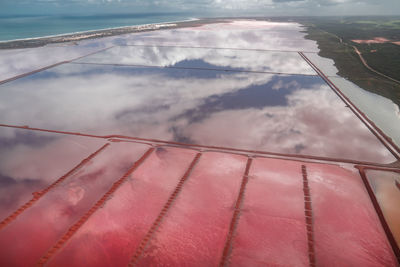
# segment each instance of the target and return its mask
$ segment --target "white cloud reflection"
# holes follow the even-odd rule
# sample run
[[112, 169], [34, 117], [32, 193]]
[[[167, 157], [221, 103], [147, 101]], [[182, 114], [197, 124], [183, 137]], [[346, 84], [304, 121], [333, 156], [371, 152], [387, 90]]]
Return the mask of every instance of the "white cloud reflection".
[[250, 51], [240, 50], [216, 49], [193, 48], [173, 47], [151, 47], [131, 46], [125, 47], [118, 46], [100, 53], [95, 54], [91, 56], [82, 58], [78, 62], [102, 64], [119, 64], [153, 66], [165, 67], [169, 66], [203, 68], [270, 72], [286, 73], [291, 74], [303, 74], [316, 75], [315, 71], [303, 60], [297, 52]]
[[[193, 142], [206, 145], [218, 145], [287, 153], [297, 153], [383, 162], [390, 162], [392, 158], [389, 153], [319, 78], [302, 76], [279, 76], [263, 74], [235, 72], [231, 73], [154, 68], [110, 67], [69, 64], [52, 69], [37, 75], [4, 85], [0, 93], [4, 101], [0, 102], [0, 121], [12, 124], [27, 125], [52, 129], [76, 131], [106, 135], [113, 134], [122, 134], [147, 138]], [[248, 107], [237, 108], [231, 102], [245, 90], [249, 90], [249, 94], [257, 93], [248, 99]], [[266, 98], [260, 101], [273, 101], [259, 106], [259, 97]], [[277, 95], [273, 95], [269, 90], [274, 87]], [[285, 79], [289, 79], [290, 86], [286, 84]]]
[[[165, 45], [220, 47], [254, 49], [263, 49], [297, 51], [318, 51], [317, 44], [313, 41], [304, 39], [305, 33], [300, 32], [302, 29], [301, 25], [296, 23], [278, 23], [262, 21], [244, 20], [230, 22], [204, 25], [200, 27], [178, 29], [129, 34], [105, 38], [81, 41], [77, 45], [61, 47], [55, 47], [49, 46], [29, 49], [7, 50], [0, 50], [0, 80], [4, 80], [25, 73], [67, 60], [71, 60], [80, 56], [88, 54], [113, 45], [140, 44]], [[260, 59], [269, 60], [271, 56], [276, 62], [279, 59], [278, 65], [284, 63], [283, 59], [272, 54], [268, 57], [265, 53]], [[214, 63], [221, 64], [227, 64], [223, 62], [215, 62], [218, 59], [223, 61], [223, 55], [214, 59], [208, 50], [208, 60], [213, 60]], [[240, 60], [246, 60], [245, 68], [251, 66], [251, 61], [255, 59], [254, 57], [249, 58], [241, 57]], [[167, 58], [168, 62], [181, 59], [174, 50], [173, 58]], [[299, 64], [302, 68], [308, 72], [310, 71], [305, 65]], [[201, 54], [201, 49], [196, 52]], [[229, 53], [221, 51], [217, 53]], [[160, 61], [160, 65], [166, 63]], [[288, 63], [284, 67], [289, 68]], [[186, 53], [185, 57], [191, 56]], [[281, 66], [279, 69], [285, 69]], [[168, 57], [172, 55], [168, 53]]]
[[9, 50], [4, 50], [0, 55], [0, 81], [4, 80], [45, 67], [64, 61], [70, 60], [99, 50], [104, 48], [104, 44], [96, 44], [96, 46], [84, 45], [69, 47], [43, 47], [27, 49]]
[[28, 201], [32, 198], [32, 193], [43, 189], [55, 181], [74, 167], [84, 158], [88, 156], [99, 148], [105, 143], [104, 140], [91, 138], [52, 134], [16, 129], [1, 127], [0, 133], [0, 221], [10, 214], [16, 209]]
[[[324, 156], [341, 157], [383, 162], [392, 161], [392, 156], [328, 88], [322, 80], [308, 84], [302, 77], [294, 78], [253, 73], [197, 71], [150, 68], [136, 69], [128, 67], [106, 67], [75, 64], [68, 64], [3, 85], [0, 94], [0, 122], [61, 130], [80, 131], [106, 135], [119, 133], [129, 135], [207, 144], [223, 145], [279, 152], [302, 153]], [[63, 48], [61, 52], [73, 51], [77, 53], [114, 44], [150, 44], [261, 49], [297, 51], [318, 51], [315, 42], [304, 39], [301, 25], [294, 23], [281, 23], [247, 20], [204, 25], [200, 27], [176, 29], [125, 35], [80, 42], [78, 46]], [[188, 62], [195, 65], [200, 63], [223, 68], [283, 71], [291, 73], [306, 73], [310, 70], [295, 52], [281, 53], [258, 51], [238, 51], [202, 49], [125, 47], [113, 49], [91, 57], [104, 63], [118, 61], [138, 64], [166, 66]], [[39, 59], [53, 60], [63, 55], [57, 55], [57, 49], [46, 47], [17, 53], [25, 58], [25, 64], [38, 64]], [[16, 71], [21, 71], [25, 65], [18, 65], [18, 59], [8, 66], [15, 66]], [[244, 89], [252, 90], [256, 95], [241, 95]], [[251, 97], [236, 103], [238, 97]], [[259, 100], [266, 102], [260, 106]]]
[[115, 44], [139, 44], [162, 45], [179, 45], [184, 46], [207, 47], [234, 48], [275, 50], [286, 51], [319, 51], [315, 41], [304, 39], [305, 33], [301, 31], [304, 29], [299, 23], [280, 23], [264, 21], [244, 20], [235, 20], [235, 21], [204, 25], [200, 27], [166, 30], [133, 35], [129, 35], [115, 39]]

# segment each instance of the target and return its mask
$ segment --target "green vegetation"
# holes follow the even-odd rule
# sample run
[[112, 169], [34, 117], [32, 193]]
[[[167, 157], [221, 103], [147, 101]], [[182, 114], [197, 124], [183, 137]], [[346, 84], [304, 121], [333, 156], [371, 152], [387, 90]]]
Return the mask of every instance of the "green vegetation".
[[384, 43], [380, 44], [358, 44], [356, 45], [371, 68], [377, 70], [397, 80], [400, 80], [400, 45], [397, 45], [389, 43]]
[[362, 63], [353, 46], [357, 47], [362, 54], [368, 65], [375, 70], [395, 79], [400, 81], [400, 46], [391, 43], [371, 44], [358, 44], [351, 41], [355, 39], [368, 40], [377, 37], [382, 37], [394, 41], [400, 41], [400, 22], [399, 18], [378, 17], [364, 18], [357, 17], [355, 18], [301, 18], [296, 20], [308, 27], [306, 38], [317, 41], [320, 49], [319, 55], [333, 59], [339, 71], [339, 75], [348, 79], [364, 89], [389, 98], [400, 106], [400, 84], [383, 77], [367, 69]]

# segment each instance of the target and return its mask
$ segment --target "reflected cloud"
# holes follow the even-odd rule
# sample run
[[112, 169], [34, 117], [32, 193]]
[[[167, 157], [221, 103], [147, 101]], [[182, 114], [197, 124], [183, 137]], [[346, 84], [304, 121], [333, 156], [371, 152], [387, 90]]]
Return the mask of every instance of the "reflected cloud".
[[[312, 77], [299, 75], [287, 76], [275, 75], [271, 80], [264, 84], [250, 86], [234, 92], [229, 92], [218, 95], [212, 95], [204, 99], [204, 103], [198, 106], [193, 110], [189, 110], [182, 115], [183, 118], [188, 117], [190, 118], [190, 122], [196, 122], [203, 119], [216, 112], [226, 110], [240, 110], [248, 108], [252, 108], [261, 109], [265, 107], [283, 106], [284, 107], [289, 105], [288, 100], [288, 96], [294, 92], [303, 88], [312, 88], [313, 85], [320, 86], [321, 84], [321, 79], [317, 77]], [[272, 114], [268, 113], [268, 116], [272, 117]]]
[[[51, 190], [42, 196], [43, 197], [30, 208], [26, 210], [14, 221], [2, 230], [0, 237], [0, 246], [4, 249], [5, 253], [0, 254], [0, 262], [2, 266], [7, 265], [15, 266], [30, 265], [34, 265], [43, 254], [65, 234], [66, 230], [83, 216], [94, 204], [94, 203], [110, 189], [118, 179], [124, 175], [134, 162], [138, 160], [149, 147], [139, 144], [115, 143], [105, 149], [104, 153], [100, 153], [81, 168]], [[16, 254], [24, 255], [24, 257], [15, 257]], [[11, 241], [14, 246], [7, 246]], [[82, 155], [78, 160], [82, 160]]]
[[[303, 89], [287, 96], [288, 106], [265, 107], [261, 109], [250, 108], [242, 110], [227, 110], [214, 113], [210, 117], [192, 125], [183, 132], [196, 143], [205, 143], [230, 147], [233, 146], [285, 153], [298, 153], [312, 155], [328, 155], [332, 157], [343, 157], [354, 158], [372, 161], [380, 161], [381, 157], [389, 159], [392, 155], [379, 143], [373, 137], [357, 119], [354, 115], [349, 112], [327, 87]], [[374, 147], [376, 154], [371, 152], [371, 147]]]
[[[177, 45], [181, 46], [234, 48], [255, 49], [263, 49], [295, 51], [309, 51], [318, 52], [317, 44], [313, 41], [304, 39], [305, 34], [301, 25], [297, 23], [280, 23], [264, 21], [244, 20], [237, 21], [208, 24], [197, 27], [184, 28], [149, 32], [135, 33], [77, 42], [75, 46], [48, 46], [36, 48], [9, 50], [5, 50], [1, 51], [0, 63], [0, 80], [4, 80], [15, 76], [36, 70], [50, 65], [69, 60], [94, 52], [113, 45], [147, 44], [156, 45]], [[248, 57], [248, 64], [241, 63], [251, 67], [252, 60], [258, 63], [258, 58]], [[217, 57], [212, 64], [221, 64]], [[213, 60], [213, 55], [209, 53], [209, 60]], [[288, 66], [281, 69], [288, 71]], [[281, 59], [280, 63], [286, 65]], [[276, 56], [272, 59], [278, 60]], [[246, 60], [245, 57], [240, 60]], [[305, 71], [311, 71], [304, 68]]]
[[108, 64], [119, 64], [168, 67], [193, 68], [219, 69], [252, 71], [261, 72], [273, 72], [293, 74], [303, 74], [316, 75], [313, 69], [300, 56], [297, 52], [250, 51], [240, 50], [218, 49], [196, 48], [173, 47], [141, 46], [119, 46], [81, 59], [76, 62], [85, 63]]
[[392, 162], [393, 158], [368, 130], [344, 105], [322, 80], [316, 76], [276, 75], [253, 73], [142, 67], [125, 67], [67, 64], [19, 80], [2, 86], [0, 94], [5, 101], [0, 101], [0, 121], [11, 124], [26, 125], [50, 129], [65, 130], [105, 135], [116, 134], [208, 145], [213, 145], [287, 153], [302, 153], [323, 156], [382, 162]]
[[32, 193], [41, 190], [69, 171], [83, 159], [98, 149], [104, 142], [104, 140], [92, 139], [82, 137], [68, 136], [57, 134], [51, 134], [18, 129], [7, 128], [1, 127], [0, 133], [0, 221], [10, 214], [17, 208], [32, 198]]
[[105, 44], [94, 45], [90, 44], [71, 47], [46, 47], [13, 50], [9, 50], [0, 54], [0, 81], [4, 80], [45, 67], [64, 61], [70, 60], [105, 48]]
[[153, 45], [174, 45], [202, 47], [239, 48], [290, 51], [303, 51], [318, 52], [319, 50], [315, 41], [305, 39], [304, 27], [297, 23], [281, 23], [265, 21], [245, 20], [235, 20], [235, 21], [211, 24], [208, 24], [198, 27], [177, 29], [128, 35], [120, 38], [115, 38], [113, 42], [118, 45], [140, 44]]
[[[318, 51], [316, 43], [304, 38], [303, 28], [300, 24], [247, 20], [238, 20], [204, 25], [197, 27], [172, 29], [160, 31], [137, 33], [79, 42], [77, 46], [53, 47], [16, 51], [16, 59], [26, 57], [26, 64], [43, 61], [73, 56], [114, 44], [121, 45], [135, 44], [140, 46], [117, 47], [79, 60], [89, 63], [133, 64], [158, 67], [144, 67], [67, 64], [34, 74], [3, 85], [0, 92], [0, 122], [59, 130], [76, 131], [105, 135], [118, 134], [209, 145], [219, 145], [286, 153], [303, 153], [321, 156], [339, 157], [388, 163], [395, 160], [359, 120], [353, 115], [318, 76], [275, 75], [230, 71], [192, 70], [187, 68], [210, 68], [224, 70], [268, 71], [307, 74], [315, 73], [295, 51]], [[176, 47], [144, 47], [143, 44], [247, 49], [240, 50]], [[2, 59], [12, 58], [11, 54], [4, 52]], [[22, 65], [16, 67], [16, 71], [22, 71]], [[268, 51], [278, 49], [286, 52]], [[178, 69], [159, 67], [180, 67]]]

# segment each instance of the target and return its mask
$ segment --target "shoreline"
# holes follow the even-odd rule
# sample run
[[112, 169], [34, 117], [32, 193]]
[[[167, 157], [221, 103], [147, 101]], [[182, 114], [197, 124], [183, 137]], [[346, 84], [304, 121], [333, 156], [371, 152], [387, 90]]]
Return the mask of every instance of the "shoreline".
[[200, 26], [206, 23], [221, 21], [218, 19], [205, 19], [196, 18], [180, 21], [175, 21], [147, 24], [127, 26], [109, 28], [103, 29], [78, 32], [54, 35], [38, 37], [0, 41], [0, 49], [15, 49], [32, 48], [44, 46], [50, 44], [64, 43], [73, 42], [90, 39], [94, 39], [125, 34], [158, 30], [165, 29], [171, 29]]
[[172, 29], [201, 26], [205, 24], [224, 22], [234, 19], [252, 19], [256, 20], [281, 21], [288, 21], [288, 20], [276, 17], [246, 16], [242, 16], [238, 17], [213, 17], [191, 18], [184, 20], [164, 22], [116, 27], [93, 30], [75, 32], [43, 36], [0, 41], [0, 50], [32, 48], [42, 47], [51, 44], [73, 43], [79, 41], [114, 36], [140, 32], [144, 32], [167, 29]]
[[97, 32], [101, 31], [114, 30], [126, 28], [155, 25], [164, 25], [175, 23], [194, 21], [199, 20], [198, 18], [195, 18], [191, 19], [175, 21], [162, 22], [154, 23], [143, 24], [124, 26], [113, 27], [109, 28], [105, 28], [90, 30], [81, 31], [64, 33], [48, 35], [36, 37], [21, 38], [8, 40], [0, 40], [0, 44], [3, 43], [13, 42], [20, 41], [26, 41], [38, 39], [57, 37], [61, 37], [80, 34], [85, 34]]

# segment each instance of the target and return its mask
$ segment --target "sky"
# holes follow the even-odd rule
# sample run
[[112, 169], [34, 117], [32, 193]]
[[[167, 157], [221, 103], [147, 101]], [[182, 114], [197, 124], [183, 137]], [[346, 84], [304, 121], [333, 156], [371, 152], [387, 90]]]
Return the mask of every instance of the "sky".
[[350, 15], [400, 15], [400, 0], [194, 0], [88, 0], [0, 0], [0, 15], [27, 14], [77, 14], [122, 13], [167, 12], [177, 12], [192, 13], [201, 16], [244, 15], [275, 16], [296, 15], [337, 15], [341, 16]]

